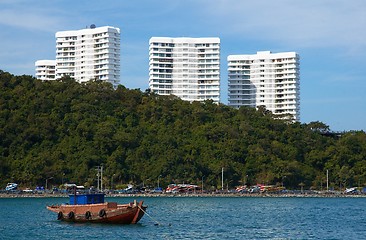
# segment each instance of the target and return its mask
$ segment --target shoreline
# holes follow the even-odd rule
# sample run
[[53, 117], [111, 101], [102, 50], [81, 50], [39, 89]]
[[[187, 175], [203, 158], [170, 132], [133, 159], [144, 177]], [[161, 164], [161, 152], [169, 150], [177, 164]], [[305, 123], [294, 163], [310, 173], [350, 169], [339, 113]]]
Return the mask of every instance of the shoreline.
[[[188, 198], [197, 197], [195, 198], [206, 197], [220, 197], [243, 198], [305, 198], [366, 198], [366, 194], [347, 194], [321, 193], [317, 194], [311, 193], [312, 194], [304, 193], [252, 193], [248, 194], [232, 193], [219, 193], [221, 194], [214, 193], [212, 194], [208, 193], [198, 194], [192, 193], [170, 194], [164, 193], [160, 194], [154, 193], [137, 193], [135, 194], [106, 194], [105, 197], [124, 198], [129, 198], [133, 197], [138, 198], [171, 197]], [[70, 196], [68, 194], [38, 193], [0, 193], [0, 198], [66, 198]]]

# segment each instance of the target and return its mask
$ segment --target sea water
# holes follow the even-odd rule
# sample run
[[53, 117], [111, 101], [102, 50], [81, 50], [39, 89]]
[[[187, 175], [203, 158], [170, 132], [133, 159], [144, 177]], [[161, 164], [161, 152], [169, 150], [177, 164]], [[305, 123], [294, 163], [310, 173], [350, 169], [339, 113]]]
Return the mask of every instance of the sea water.
[[[136, 225], [92, 224], [68, 223], [56, 220], [58, 215], [47, 210], [46, 205], [57, 204], [67, 202], [68, 198], [0, 198], [0, 239], [366, 239], [366, 198], [274, 198], [230, 197], [140, 197], [136, 200], [144, 200], [144, 204], [148, 206], [147, 213]], [[107, 201], [115, 201], [121, 203], [131, 202], [135, 198], [123, 197], [106, 198]]]

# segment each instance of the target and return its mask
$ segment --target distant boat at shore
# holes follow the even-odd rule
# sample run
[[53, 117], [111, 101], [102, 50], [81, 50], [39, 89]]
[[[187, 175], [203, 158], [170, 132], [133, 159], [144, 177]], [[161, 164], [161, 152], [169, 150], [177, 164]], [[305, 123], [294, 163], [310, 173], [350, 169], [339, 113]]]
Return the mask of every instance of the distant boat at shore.
[[18, 184], [14, 183], [8, 183], [5, 189], [7, 191], [17, 190]]
[[354, 193], [358, 193], [358, 191], [357, 187], [354, 187], [350, 188], [345, 188], [347, 189], [343, 192], [347, 194]]

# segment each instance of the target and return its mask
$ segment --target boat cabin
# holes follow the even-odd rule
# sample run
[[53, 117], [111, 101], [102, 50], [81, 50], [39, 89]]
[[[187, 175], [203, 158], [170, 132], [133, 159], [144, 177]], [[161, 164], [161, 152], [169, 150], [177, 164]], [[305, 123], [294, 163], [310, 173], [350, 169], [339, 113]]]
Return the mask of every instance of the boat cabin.
[[75, 194], [69, 195], [69, 204], [72, 205], [78, 205], [93, 204], [104, 203], [104, 193], [94, 193], [92, 194]]

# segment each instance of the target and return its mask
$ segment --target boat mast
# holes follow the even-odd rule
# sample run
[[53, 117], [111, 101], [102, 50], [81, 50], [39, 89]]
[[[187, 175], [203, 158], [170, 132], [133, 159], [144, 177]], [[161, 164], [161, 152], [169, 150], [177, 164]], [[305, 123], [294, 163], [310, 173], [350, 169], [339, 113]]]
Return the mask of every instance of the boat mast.
[[103, 165], [101, 165], [101, 191], [103, 191]]
[[98, 166], [97, 179], [97, 188], [98, 192], [100, 187], [99, 186], [99, 168]]
[[98, 191], [103, 191], [103, 165], [99, 166], [97, 166], [97, 172], [98, 170], [97, 177], [97, 187]]
[[224, 173], [224, 169], [222, 166], [222, 191], [224, 188], [224, 179], [223, 181]]
[[329, 170], [326, 170], [327, 186], [327, 193], [329, 190]]

